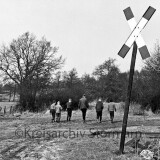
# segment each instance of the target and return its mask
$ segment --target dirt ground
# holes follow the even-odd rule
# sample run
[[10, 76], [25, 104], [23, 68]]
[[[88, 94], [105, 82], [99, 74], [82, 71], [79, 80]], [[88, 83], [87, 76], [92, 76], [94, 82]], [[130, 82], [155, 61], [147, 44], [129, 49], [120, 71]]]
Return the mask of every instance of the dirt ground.
[[[20, 119], [10, 115], [4, 117], [0, 117], [0, 160], [39, 160], [94, 160], [128, 159], [138, 159], [138, 155], [133, 148], [125, 146], [125, 155], [120, 155], [118, 154], [120, 139], [118, 138], [106, 137], [102, 135], [91, 135], [92, 132], [96, 131], [100, 131], [112, 129], [113, 130], [117, 129], [121, 130], [122, 125], [123, 113], [117, 112], [116, 111], [113, 125], [110, 121], [109, 114], [106, 107], [103, 112], [103, 118], [102, 123], [96, 123], [96, 114], [94, 109], [87, 111], [86, 123], [83, 123], [82, 116], [80, 111], [73, 111], [72, 115], [72, 120], [69, 122], [66, 121], [66, 112], [62, 112], [61, 122], [59, 123], [56, 122], [52, 123], [51, 120], [51, 116], [49, 113], [43, 114], [36, 114], [30, 113], [22, 115]], [[130, 114], [128, 118], [128, 125], [127, 130], [130, 131], [142, 130], [147, 131], [153, 131], [159, 132], [160, 130], [159, 123], [160, 125], [160, 118], [158, 115], [146, 116], [137, 116]]]

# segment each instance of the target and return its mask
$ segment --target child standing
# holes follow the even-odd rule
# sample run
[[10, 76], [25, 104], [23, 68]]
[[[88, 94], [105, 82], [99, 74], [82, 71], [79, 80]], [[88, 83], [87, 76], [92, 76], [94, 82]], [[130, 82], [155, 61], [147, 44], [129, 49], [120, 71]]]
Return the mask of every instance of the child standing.
[[61, 115], [62, 107], [60, 104], [60, 102], [58, 100], [56, 107], [55, 105], [56, 117], [56, 122], [60, 122]]
[[56, 111], [55, 110], [56, 102], [54, 100], [50, 107], [50, 112], [52, 115], [52, 123], [54, 121], [55, 123], [55, 115]]
[[109, 104], [108, 105], [108, 110], [110, 113], [111, 124], [112, 122], [113, 124], [114, 115], [114, 111], [116, 111], [115, 103], [114, 103], [112, 99], [111, 99]]

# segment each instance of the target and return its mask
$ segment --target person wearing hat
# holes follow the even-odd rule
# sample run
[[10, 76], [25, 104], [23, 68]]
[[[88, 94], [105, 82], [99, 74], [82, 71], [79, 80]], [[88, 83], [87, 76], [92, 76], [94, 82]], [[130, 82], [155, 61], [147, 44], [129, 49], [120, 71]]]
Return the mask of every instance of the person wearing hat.
[[88, 101], [87, 100], [85, 96], [85, 93], [83, 96], [79, 101], [79, 105], [78, 105], [80, 110], [82, 111], [82, 115], [83, 121], [85, 124], [86, 116], [86, 112], [89, 107]]
[[99, 98], [96, 104], [96, 108], [97, 118], [97, 122], [100, 122], [101, 124], [102, 119], [102, 115], [103, 107], [104, 109], [103, 103], [101, 98]]
[[72, 99], [69, 99], [67, 103], [67, 121], [70, 121], [71, 120], [72, 112]]

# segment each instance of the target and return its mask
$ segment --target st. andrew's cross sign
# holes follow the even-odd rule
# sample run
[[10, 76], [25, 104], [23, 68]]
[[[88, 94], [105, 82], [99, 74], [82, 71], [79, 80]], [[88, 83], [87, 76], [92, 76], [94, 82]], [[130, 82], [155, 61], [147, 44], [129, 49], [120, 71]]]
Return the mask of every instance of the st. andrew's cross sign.
[[148, 58], [150, 56], [148, 50], [142, 37], [140, 33], [142, 30], [146, 25], [154, 13], [155, 11], [155, 9], [151, 7], [149, 7], [142, 17], [138, 24], [136, 24], [136, 22], [134, 18], [133, 14], [130, 8], [131, 7], [129, 7], [125, 9], [124, 12], [125, 15], [130, 27], [132, 30], [131, 34], [130, 35], [126, 41], [125, 43], [120, 50], [118, 54], [119, 55], [124, 58], [126, 54], [127, 54], [134, 42], [136, 39], [136, 42], [138, 46], [140, 52], [143, 59]]
[[128, 87], [126, 100], [125, 105], [124, 115], [123, 120], [121, 137], [120, 146], [120, 152], [123, 153], [124, 149], [125, 137], [126, 133], [127, 121], [128, 117], [129, 109], [131, 94], [133, 79], [135, 63], [137, 51], [137, 45], [142, 58], [142, 59], [146, 59], [146, 58], [150, 57], [149, 51], [148, 50], [142, 37], [140, 33], [142, 30], [146, 25], [156, 10], [152, 7], [150, 6], [144, 14], [141, 19], [137, 25], [135, 19], [130, 7], [129, 7], [124, 10], [123, 9], [126, 18], [130, 27], [132, 31], [130, 35], [118, 53], [118, 55], [124, 58], [130, 49], [133, 44], [133, 49], [131, 61], [129, 78], [129, 82]]

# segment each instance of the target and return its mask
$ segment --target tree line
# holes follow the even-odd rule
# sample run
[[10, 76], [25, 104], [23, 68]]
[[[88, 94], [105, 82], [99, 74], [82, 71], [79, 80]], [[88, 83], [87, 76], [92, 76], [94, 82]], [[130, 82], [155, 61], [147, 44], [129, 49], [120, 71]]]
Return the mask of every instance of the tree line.
[[[8, 45], [2, 45], [0, 48], [0, 69], [3, 82], [0, 86], [0, 92], [8, 90], [10, 95], [17, 93], [19, 94], [20, 109], [24, 111], [29, 110], [34, 112], [36, 111], [45, 109], [54, 100], [60, 101], [65, 110], [65, 105], [69, 98], [72, 98], [75, 109], [78, 107], [78, 102], [82, 95], [85, 93], [89, 101], [93, 101], [100, 97], [107, 102], [112, 98], [116, 102], [125, 101], [129, 76], [129, 72], [121, 72], [119, 68], [116, 64], [116, 60], [111, 58], [107, 59], [100, 65], [96, 66], [92, 74], [85, 74], [79, 77], [76, 68], [74, 68], [69, 71], [60, 71], [65, 64], [65, 60], [62, 56], [58, 55], [58, 47], [52, 47], [51, 42], [47, 41], [45, 37], [38, 41], [34, 34], [27, 32], [15, 39]], [[133, 87], [131, 101], [141, 104], [142, 107], [147, 109], [150, 108], [154, 112], [160, 109], [160, 84], [159, 86], [160, 78], [160, 47], [158, 43], [156, 43], [152, 56], [145, 61], [145, 64], [141, 71], [135, 71], [134, 76]]]

